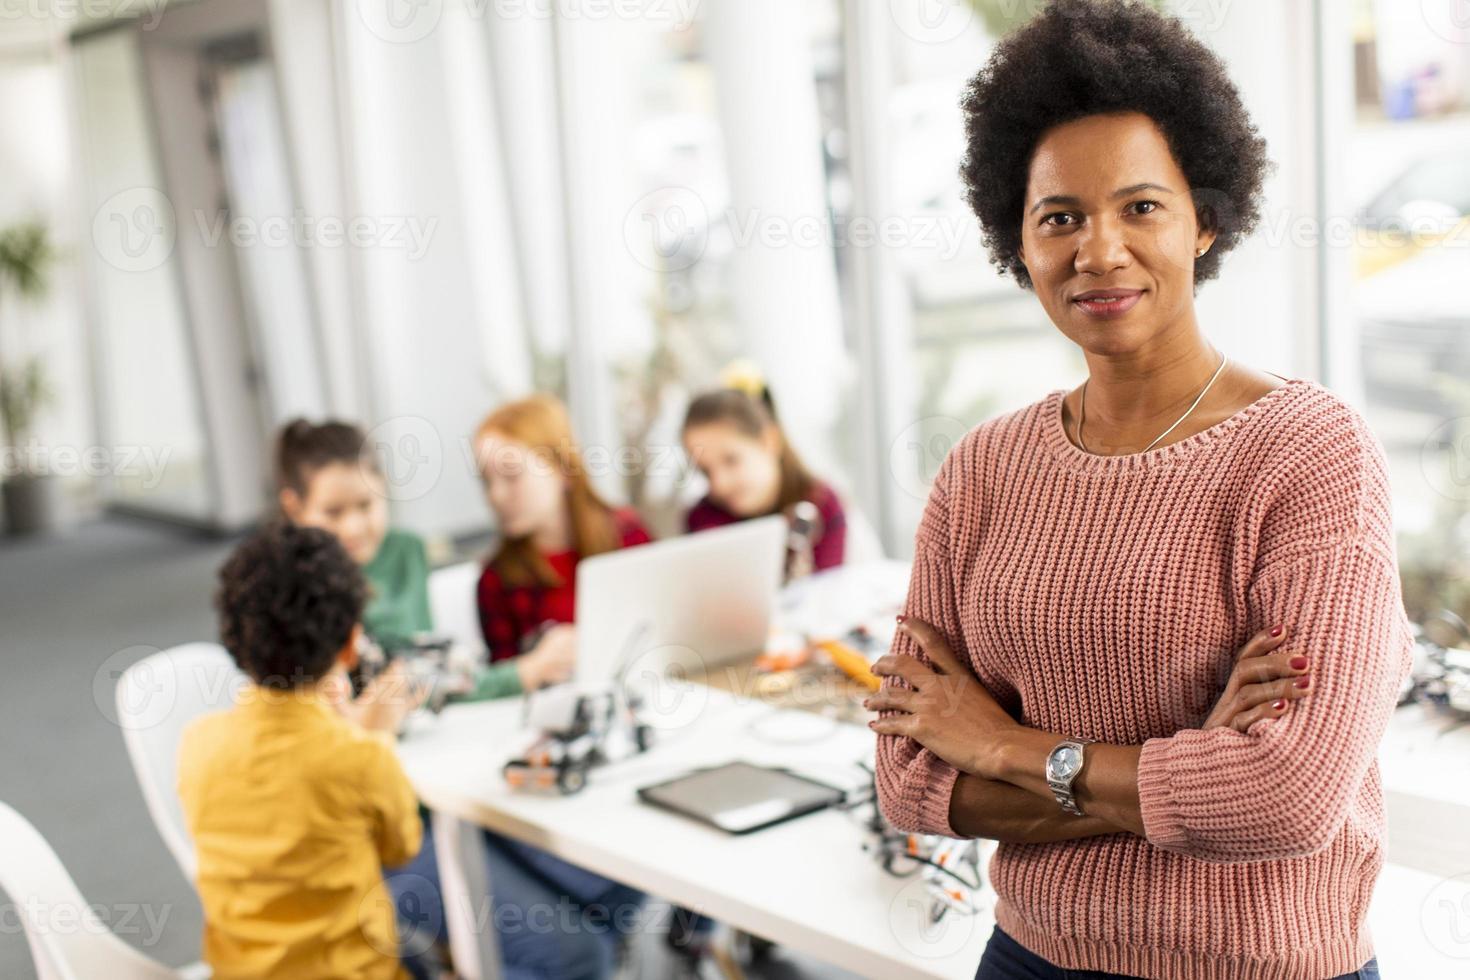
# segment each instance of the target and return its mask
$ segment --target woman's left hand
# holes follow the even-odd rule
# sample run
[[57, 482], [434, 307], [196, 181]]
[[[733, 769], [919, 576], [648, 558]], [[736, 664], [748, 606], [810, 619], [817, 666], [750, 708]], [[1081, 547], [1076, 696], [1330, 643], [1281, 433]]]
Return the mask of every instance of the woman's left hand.
[[875, 711], [893, 709], [900, 713], [870, 721], [868, 726], [881, 734], [910, 736], [949, 764], [962, 771], [989, 778], [999, 767], [992, 761], [1006, 734], [1020, 727], [968, 668], [957, 658], [942, 635], [929, 624], [909, 617], [900, 621], [899, 628], [907, 631], [933, 663], [932, 669], [916, 657], [889, 653], [874, 663], [872, 672], [881, 677], [899, 677], [908, 682], [909, 689], [887, 684], [864, 701], [864, 706]]

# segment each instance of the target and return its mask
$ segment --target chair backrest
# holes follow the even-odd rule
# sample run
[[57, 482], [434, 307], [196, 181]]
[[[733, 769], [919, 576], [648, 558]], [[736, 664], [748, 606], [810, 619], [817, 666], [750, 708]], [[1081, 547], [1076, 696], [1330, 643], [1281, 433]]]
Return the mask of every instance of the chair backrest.
[[[9, 897], [29, 941], [33, 961], [39, 980], [84, 980], [105, 976], [112, 980], [162, 980], [179, 977], [176, 972], [144, 956], [115, 936], [85, 899], [51, 846], [33, 825], [10, 806], [0, 802], [0, 887]], [[163, 921], [159, 918], [139, 915], [137, 919], [146, 929], [148, 921]]]
[[196, 858], [192, 842], [188, 835], [177, 790], [177, 759], [181, 733], [189, 723], [200, 716], [230, 707], [246, 678], [219, 644], [199, 642], [181, 645], [144, 658], [124, 671], [116, 688], [118, 721], [149, 812], [163, 840], [191, 883], [196, 875]]
[[435, 633], [451, 637], [457, 643], [477, 651], [484, 648], [483, 634], [480, 627], [476, 592], [481, 570], [479, 563], [471, 561], [443, 567], [430, 573], [428, 585], [430, 610]]

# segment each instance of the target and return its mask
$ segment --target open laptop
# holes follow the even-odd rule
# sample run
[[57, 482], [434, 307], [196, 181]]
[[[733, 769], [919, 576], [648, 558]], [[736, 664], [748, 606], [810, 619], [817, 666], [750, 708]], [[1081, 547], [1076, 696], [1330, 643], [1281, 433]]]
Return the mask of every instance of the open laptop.
[[626, 671], [664, 671], [675, 665], [694, 673], [764, 649], [784, 567], [788, 527], [785, 517], [773, 515], [580, 560], [576, 573], [577, 664], [574, 682], [583, 691], [604, 689]]

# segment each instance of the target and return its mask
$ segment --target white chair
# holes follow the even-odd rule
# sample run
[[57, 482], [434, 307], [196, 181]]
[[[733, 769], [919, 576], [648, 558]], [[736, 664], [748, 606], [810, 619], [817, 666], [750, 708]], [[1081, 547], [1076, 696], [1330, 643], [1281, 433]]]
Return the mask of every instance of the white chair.
[[89, 980], [101, 976], [114, 980], [186, 980], [209, 977], [208, 969], [197, 965], [178, 972], [142, 954], [118, 938], [89, 905], [50, 845], [31, 823], [9, 806], [0, 802], [0, 888], [7, 893], [25, 931], [39, 980]]
[[451, 637], [456, 643], [476, 652], [484, 648], [484, 642], [480, 627], [476, 592], [481, 570], [479, 563], [471, 561], [443, 567], [430, 573], [428, 584], [430, 610], [435, 633]]
[[196, 872], [196, 855], [188, 835], [177, 790], [177, 754], [182, 731], [194, 718], [230, 707], [246, 679], [225, 650], [216, 643], [195, 642], [176, 647], [152, 655], [132, 665], [120, 677], [116, 691], [118, 722], [148, 809], [162, 839], [192, 885]]

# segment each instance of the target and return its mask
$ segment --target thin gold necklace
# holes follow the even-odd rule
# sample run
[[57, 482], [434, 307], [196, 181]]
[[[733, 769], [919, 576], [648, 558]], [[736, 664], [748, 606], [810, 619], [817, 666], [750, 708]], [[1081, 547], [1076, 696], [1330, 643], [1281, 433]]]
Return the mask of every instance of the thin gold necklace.
[[[1222, 359], [1214, 374], [1204, 387], [1186, 412], [1174, 423], [1140, 452], [1148, 452], [1156, 444], [1181, 424], [1192, 412], [1200, 402], [1223, 370], [1228, 359], [1222, 351]], [[1087, 451], [1082, 435], [1082, 426], [1085, 419], [1085, 395], [1087, 384], [1086, 379], [1081, 390], [1079, 416], [1076, 428], [1076, 435], [1079, 447]]]

